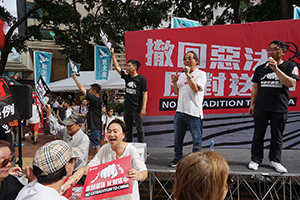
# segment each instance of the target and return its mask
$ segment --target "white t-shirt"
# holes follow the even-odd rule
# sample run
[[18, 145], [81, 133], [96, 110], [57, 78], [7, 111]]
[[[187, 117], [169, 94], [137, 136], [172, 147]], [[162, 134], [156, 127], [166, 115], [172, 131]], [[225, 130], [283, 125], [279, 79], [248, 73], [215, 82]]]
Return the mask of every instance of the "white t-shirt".
[[32, 116], [29, 120], [29, 124], [35, 124], [40, 122], [40, 116], [38, 108], [36, 105], [32, 105]]
[[72, 113], [72, 108], [70, 106], [70, 108], [66, 110], [66, 120]]
[[53, 188], [45, 186], [41, 184], [36, 181], [34, 181], [30, 183], [22, 188], [18, 194], [16, 198], [16, 200], [66, 200], [68, 199], [63, 196], [62, 196]]
[[[115, 160], [116, 160], [116, 155], [114, 151], [112, 150], [111, 145], [108, 143], [101, 147], [101, 148], [94, 158], [90, 161], [88, 165], [92, 167], [92, 166], [96, 166], [101, 164]], [[123, 154], [120, 158], [122, 158], [131, 155], [131, 168], [135, 169], [139, 172], [146, 170], [147, 171], [146, 165], [145, 164], [140, 157], [136, 148], [130, 144], [127, 144], [127, 145]], [[140, 198], [139, 192], [138, 181], [132, 179], [133, 193], [131, 194], [115, 197], [109, 199], [116, 200], [139, 200]]]
[[198, 92], [194, 93], [190, 87], [188, 83], [188, 81], [187, 77], [185, 73], [182, 73], [179, 77], [179, 81], [178, 79], [177, 85], [179, 89], [178, 98], [177, 108], [176, 112], [181, 112], [195, 117], [199, 117], [203, 118], [203, 111], [202, 106], [204, 95], [204, 90], [207, 78], [206, 79], [206, 74], [205, 72], [198, 69], [195, 69], [190, 75], [195, 83], [201, 88]]

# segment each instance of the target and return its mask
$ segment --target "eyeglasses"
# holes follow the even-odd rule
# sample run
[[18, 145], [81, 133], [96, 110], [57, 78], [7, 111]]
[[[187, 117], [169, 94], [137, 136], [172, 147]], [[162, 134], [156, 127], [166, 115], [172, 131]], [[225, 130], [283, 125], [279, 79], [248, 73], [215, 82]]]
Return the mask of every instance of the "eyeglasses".
[[189, 58], [184, 58], [183, 61], [189, 61], [195, 58], [191, 57], [187, 57]]
[[0, 168], [3, 168], [7, 166], [8, 164], [8, 163], [12, 162], [15, 158], [15, 155], [12, 155], [7, 158], [3, 159], [0, 163]]
[[227, 182], [227, 186], [230, 190], [232, 188], [235, 183], [235, 182], [231, 176], [229, 175], [228, 174]]
[[275, 52], [280, 50], [280, 48], [272, 48], [274, 49], [269, 49], [266, 51], [271, 52]]

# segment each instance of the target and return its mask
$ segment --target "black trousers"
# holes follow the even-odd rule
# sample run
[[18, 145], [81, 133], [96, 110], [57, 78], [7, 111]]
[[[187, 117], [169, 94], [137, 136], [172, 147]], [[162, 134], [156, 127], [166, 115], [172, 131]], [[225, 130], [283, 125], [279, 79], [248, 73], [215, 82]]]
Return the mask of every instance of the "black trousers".
[[255, 126], [251, 150], [251, 160], [257, 163], [262, 163], [263, 157], [264, 139], [269, 120], [270, 121], [271, 131], [271, 138], [269, 156], [269, 160], [276, 162], [281, 163], [281, 159], [283, 139], [283, 131], [284, 131], [288, 113], [269, 112], [265, 111], [255, 110], [254, 113], [254, 126]]
[[132, 142], [133, 136], [133, 120], [135, 121], [135, 125], [137, 130], [137, 134], [138, 142], [143, 143], [144, 141], [144, 137], [145, 137], [143, 129], [143, 122], [141, 117], [141, 113], [135, 112], [129, 112], [124, 110], [124, 120], [126, 125], [127, 131], [126, 138], [126, 142]]

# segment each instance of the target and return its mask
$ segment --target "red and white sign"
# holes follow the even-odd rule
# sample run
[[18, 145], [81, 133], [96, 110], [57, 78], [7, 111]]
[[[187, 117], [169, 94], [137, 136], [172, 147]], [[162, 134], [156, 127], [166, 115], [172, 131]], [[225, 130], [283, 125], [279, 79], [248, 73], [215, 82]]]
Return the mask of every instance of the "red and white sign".
[[[43, 107], [41, 103], [38, 99], [36, 95], [36, 92], [32, 92], [32, 97], [35, 101], [35, 106], [36, 104], [38, 108], [41, 113], [44, 113], [42, 112], [43, 108]], [[43, 114], [40, 114], [40, 121], [39, 125], [38, 134], [43, 135], [44, 133], [44, 125]]]
[[86, 178], [82, 194], [81, 199], [88, 200], [93, 200], [104, 199], [113, 197], [132, 193], [132, 178], [127, 178], [127, 174], [131, 167], [131, 155], [126, 157], [122, 158], [93, 167], [90, 167]]
[[[204, 114], [233, 113], [243, 113], [248, 111], [253, 83], [251, 81], [254, 71], [258, 65], [264, 64], [267, 60], [267, 49], [270, 42], [276, 39], [286, 42], [290, 47], [282, 59], [289, 61], [293, 60], [300, 67], [300, 55], [298, 50], [300, 49], [300, 36], [299, 32], [300, 20], [283, 20], [279, 21], [213, 26], [186, 28], [138, 31], [126, 32], [125, 34], [126, 60], [135, 59], [141, 62], [141, 66], [138, 72], [146, 77], [148, 84], [148, 89], [147, 116], [170, 115], [174, 115], [177, 102], [177, 96], [173, 93], [171, 77], [176, 71], [181, 72], [184, 66], [183, 61], [184, 54], [188, 51], [193, 51], [198, 54], [199, 58], [198, 68], [206, 72], [207, 76], [207, 82], [204, 94], [204, 103], [203, 101]], [[299, 85], [290, 89], [290, 111], [300, 111], [299, 101], [300, 93]]]

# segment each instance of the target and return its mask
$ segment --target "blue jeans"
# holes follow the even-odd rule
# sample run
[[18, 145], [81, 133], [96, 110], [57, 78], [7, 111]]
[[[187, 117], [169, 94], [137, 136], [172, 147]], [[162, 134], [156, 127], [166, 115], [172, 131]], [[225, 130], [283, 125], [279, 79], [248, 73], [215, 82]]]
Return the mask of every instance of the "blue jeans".
[[91, 144], [92, 148], [96, 148], [100, 146], [100, 139], [102, 135], [100, 130], [90, 130], [89, 128], [88, 133], [88, 134]]
[[196, 117], [188, 115], [184, 113], [178, 112], [177, 111], [174, 117], [174, 146], [175, 158], [179, 160], [180, 159], [181, 159], [183, 155], [182, 151], [183, 147], [183, 142], [186, 132], [188, 126], [189, 128], [192, 136], [193, 142], [193, 152], [196, 152], [201, 150], [202, 142], [202, 120], [200, 117]]

